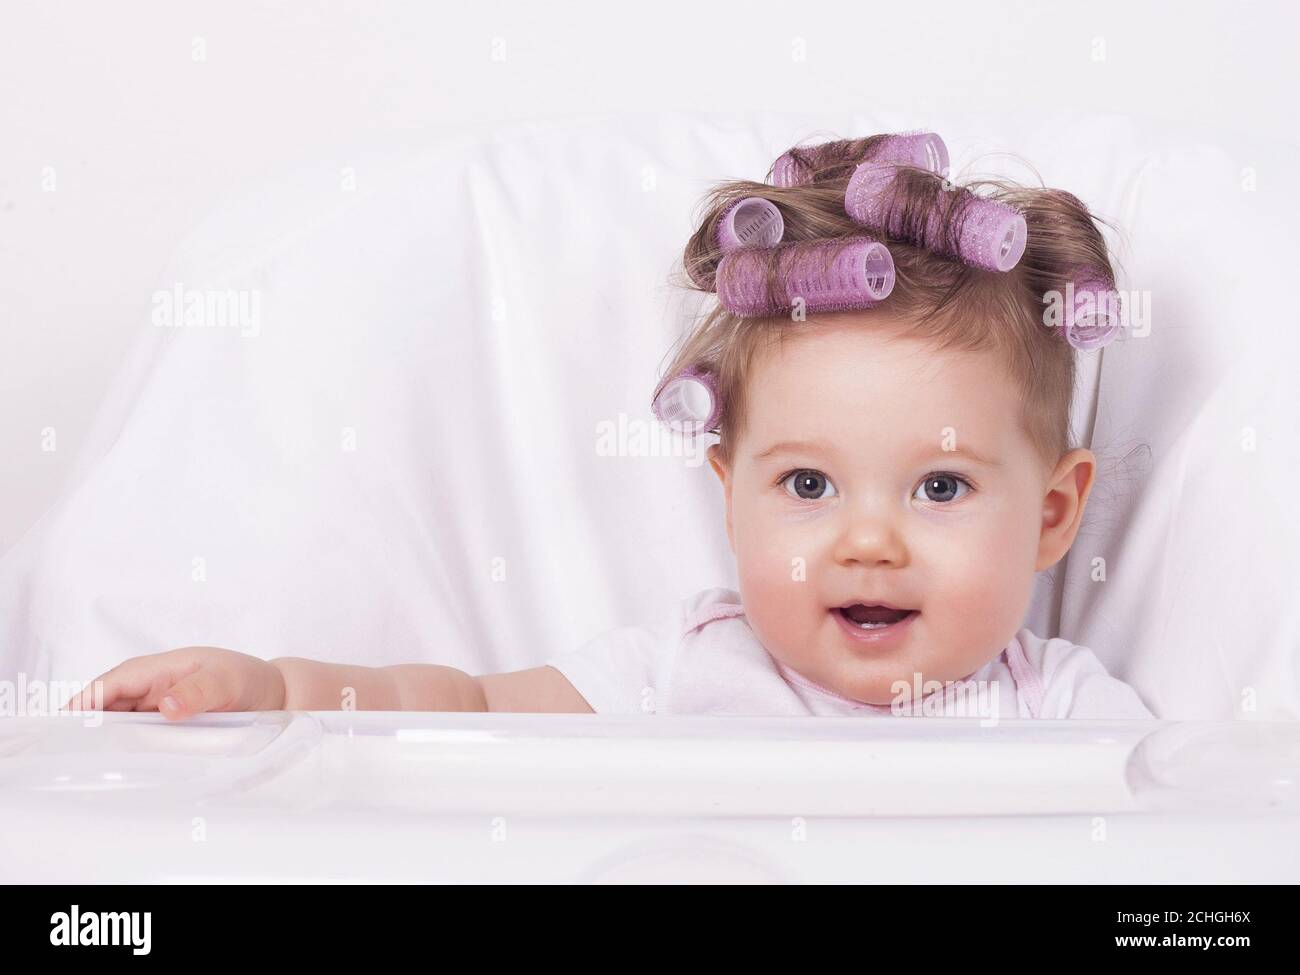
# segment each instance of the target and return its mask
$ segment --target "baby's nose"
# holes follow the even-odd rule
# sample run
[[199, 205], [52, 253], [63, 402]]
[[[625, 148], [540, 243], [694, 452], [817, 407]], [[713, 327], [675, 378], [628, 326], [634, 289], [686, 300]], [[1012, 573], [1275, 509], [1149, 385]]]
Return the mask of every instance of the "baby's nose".
[[906, 565], [909, 557], [906, 542], [896, 521], [883, 512], [861, 511], [851, 513], [845, 518], [843, 526], [837, 537], [834, 555], [836, 561], [842, 564], [855, 563], [874, 566], [901, 567]]

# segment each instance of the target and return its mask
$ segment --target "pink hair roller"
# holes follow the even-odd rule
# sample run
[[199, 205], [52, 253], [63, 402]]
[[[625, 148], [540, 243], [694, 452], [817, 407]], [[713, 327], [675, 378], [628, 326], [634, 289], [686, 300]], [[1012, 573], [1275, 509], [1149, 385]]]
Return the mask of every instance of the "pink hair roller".
[[[724, 208], [718, 219], [714, 234], [714, 240], [719, 249], [725, 253], [748, 246], [769, 247], [780, 243], [784, 235], [784, 221], [778, 206], [763, 197], [745, 197], [733, 201]], [[714, 281], [702, 268], [686, 267], [687, 273], [696, 287], [706, 291], [715, 291]]]
[[943, 222], [937, 209], [924, 216], [924, 225], [918, 228], [905, 225], [905, 216], [900, 207], [893, 206], [892, 186], [900, 171], [893, 164], [868, 162], [859, 165], [849, 182], [845, 196], [845, 211], [852, 219], [875, 231], [903, 239], [936, 252], [957, 258], [969, 265], [1003, 273], [1015, 267], [1024, 252], [1027, 241], [1027, 227], [1023, 215], [1009, 205], [979, 197], [967, 190], [959, 188], [943, 192], [956, 194], [951, 204], [963, 208], [958, 219], [960, 226], [955, 254], [943, 230]]
[[936, 133], [924, 132], [898, 134], [893, 136], [870, 157], [869, 161], [893, 163], [899, 165], [907, 165], [926, 170], [940, 176], [946, 175], [950, 168], [949, 154], [944, 140]]
[[1103, 347], [1111, 343], [1119, 333], [1122, 298], [1106, 275], [1085, 269], [1068, 285], [1065, 300], [1065, 319], [1063, 325], [1065, 338], [1075, 349], [1087, 351]]
[[[895, 282], [895, 269], [892, 257], [884, 245], [867, 237], [788, 242], [775, 248], [744, 248], [726, 254], [719, 265], [716, 277], [718, 300], [728, 312], [741, 317], [762, 317], [787, 314], [801, 298], [808, 312], [825, 312], [870, 308], [889, 296]], [[777, 294], [773, 295], [768, 287], [768, 269], [774, 259], [776, 263]]]
[[693, 435], [716, 428], [721, 416], [721, 403], [715, 378], [711, 372], [695, 367], [689, 367], [662, 383], [653, 400], [652, 409], [659, 421], [676, 432]]
[[770, 247], [780, 243], [784, 235], [784, 223], [779, 207], [763, 197], [746, 197], [734, 201], [725, 208], [719, 219], [716, 231], [716, 241], [721, 251], [728, 252], [746, 246]]
[[[924, 132], [902, 133], [891, 135], [878, 142], [874, 150], [854, 162], [868, 161], [910, 166], [945, 176], [949, 168], [949, 154], [943, 139], [936, 133]], [[825, 165], [828, 157], [834, 158], [836, 148], [843, 146], [845, 142], [831, 142], [799, 149], [800, 154], [812, 161], [802, 163], [796, 159], [792, 151], [786, 151], [773, 166], [773, 184], [779, 187], [803, 186], [811, 182], [815, 170]]]

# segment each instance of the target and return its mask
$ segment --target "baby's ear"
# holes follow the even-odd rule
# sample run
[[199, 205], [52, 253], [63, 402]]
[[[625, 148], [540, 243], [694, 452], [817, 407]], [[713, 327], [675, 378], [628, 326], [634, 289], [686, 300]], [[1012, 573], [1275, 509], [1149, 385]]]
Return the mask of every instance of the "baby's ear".
[[724, 491], [725, 515], [725, 523], [730, 547], [734, 554], [735, 548], [732, 521], [731, 493], [729, 480], [730, 472], [721, 456], [720, 445], [715, 443], [709, 447], [707, 454], [710, 465], [717, 475], [723, 486]]
[[1039, 550], [1035, 569], [1039, 571], [1052, 567], [1065, 555], [1075, 540], [1095, 477], [1096, 458], [1090, 450], [1078, 448], [1066, 453], [1060, 460], [1050, 476], [1044, 498]]
[[720, 444], [714, 443], [708, 449], [706, 455], [711, 466], [725, 487], [726, 485], [729, 472], [721, 457]]

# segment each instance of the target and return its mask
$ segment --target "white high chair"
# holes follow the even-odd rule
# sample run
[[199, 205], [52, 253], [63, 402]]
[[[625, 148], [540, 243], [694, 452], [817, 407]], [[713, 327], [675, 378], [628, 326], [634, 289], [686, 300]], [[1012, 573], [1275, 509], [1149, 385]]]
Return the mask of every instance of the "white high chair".
[[[946, 137], [960, 181], [971, 161], [1023, 180], [1030, 174], [988, 151], [1009, 149], [1123, 227], [1121, 288], [1150, 292], [1153, 327], [1082, 360], [1075, 430], [1102, 458], [1100, 481], [1075, 549], [1039, 582], [1026, 626], [1091, 647], [1163, 720], [1149, 723], [848, 720], [337, 713], [216, 715], [172, 727], [157, 715], [0, 717], [0, 880], [864, 880], [1291, 881], [1300, 876], [1296, 845], [1300, 520], [1284, 493], [1297, 469], [1296, 330], [1279, 325], [1266, 287], [1296, 265], [1295, 234], [1268, 222], [1286, 187], [1242, 192], [1237, 158], [1188, 138], [1103, 116], [1072, 120], [1068, 144], [1053, 127], [929, 118], [660, 116], [577, 120], [455, 135], [416, 153], [359, 160], [353, 190], [327, 165], [296, 172], [219, 210], [192, 236], [141, 311], [141, 342], [113, 387], [65, 496], [0, 563], [0, 679], [31, 683], [88, 680], [125, 658], [192, 643], [376, 665], [425, 660], [482, 672], [524, 668], [617, 624], [653, 621], [683, 594], [735, 581], [713, 475], [669, 449], [604, 457], [594, 448], [601, 423], [651, 424], [648, 401], [671, 341], [706, 298], [670, 286], [698, 199], [715, 179], [758, 178], [795, 141], [927, 127]], [[243, 326], [152, 325], [152, 312], [179, 291], [257, 295], [257, 321]], [[1250, 156], [1286, 173], [1290, 151], [1261, 143]], [[1215, 859], [1184, 856], [1213, 837]], [[1076, 146], [1106, 146], [1104, 163]]]

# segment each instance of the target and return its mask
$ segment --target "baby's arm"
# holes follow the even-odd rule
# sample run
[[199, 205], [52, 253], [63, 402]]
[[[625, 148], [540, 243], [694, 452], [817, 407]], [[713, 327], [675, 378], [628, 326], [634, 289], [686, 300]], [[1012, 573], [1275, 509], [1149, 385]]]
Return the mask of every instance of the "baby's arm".
[[[592, 713], [592, 709], [561, 673], [548, 666], [476, 677], [448, 666], [415, 664], [394, 665], [380, 668], [327, 664], [300, 658], [279, 658], [271, 662], [284, 674], [286, 689], [285, 710], [337, 710], [343, 687], [356, 688], [357, 708], [377, 710], [559, 712]], [[370, 689], [370, 700], [381, 703], [361, 704], [363, 688]]]
[[454, 668], [436, 665], [396, 665], [376, 668], [324, 663], [303, 658], [279, 658], [269, 661], [233, 651], [211, 647], [191, 647], [130, 659], [96, 679], [66, 705], [74, 710], [158, 711], [173, 721], [206, 712], [258, 710], [340, 710], [348, 707], [366, 710], [592, 712], [586, 701], [558, 671], [548, 667], [474, 677]]

